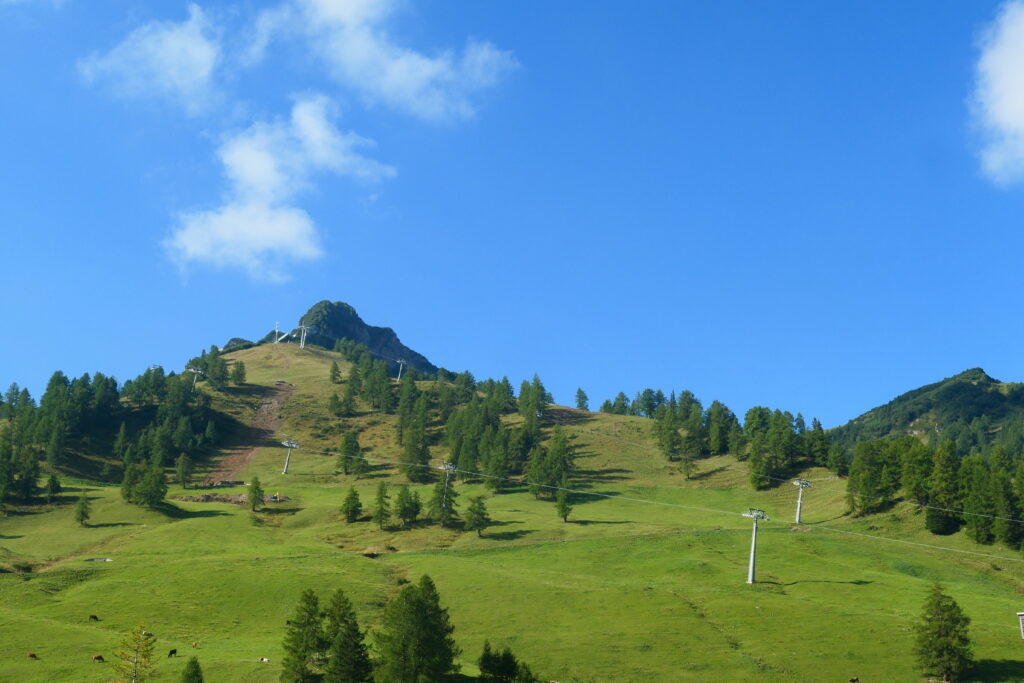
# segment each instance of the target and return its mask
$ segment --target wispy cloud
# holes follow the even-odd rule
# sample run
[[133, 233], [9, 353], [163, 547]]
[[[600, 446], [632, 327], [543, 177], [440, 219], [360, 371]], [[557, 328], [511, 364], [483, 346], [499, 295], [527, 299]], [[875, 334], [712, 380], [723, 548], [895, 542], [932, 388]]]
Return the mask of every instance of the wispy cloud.
[[331, 106], [327, 97], [307, 96], [295, 100], [289, 121], [259, 122], [245, 130], [225, 138], [219, 149], [219, 156], [231, 187], [223, 205], [212, 210], [187, 213], [180, 216], [179, 224], [164, 244], [171, 258], [184, 267], [197, 262], [221, 268], [240, 268], [256, 279], [284, 281], [284, 264], [315, 259], [322, 255], [319, 235], [312, 219], [304, 210], [291, 204], [295, 196], [308, 188], [312, 173], [325, 171], [370, 181], [377, 181], [395, 176], [395, 169], [359, 154], [359, 149], [372, 146], [372, 142], [352, 133], [338, 131], [331, 119]]
[[185, 22], [154, 21], [137, 28], [106, 54], [94, 54], [79, 61], [78, 70], [86, 82], [102, 84], [121, 96], [165, 99], [178, 103], [190, 114], [194, 115], [207, 110], [216, 99], [216, 92], [213, 86], [214, 73], [221, 59], [221, 51], [218, 34], [199, 6], [191, 3], [188, 8], [189, 17]]
[[1016, 0], [1002, 5], [997, 18], [984, 34], [981, 43], [981, 54], [976, 67], [976, 85], [972, 101], [973, 114], [986, 139], [981, 155], [982, 168], [991, 179], [1002, 185], [1024, 180], [1024, 3]]
[[370, 105], [387, 105], [425, 119], [436, 120], [467, 118], [476, 113], [471, 96], [495, 83], [518, 65], [512, 54], [484, 41], [470, 40], [461, 52], [443, 50], [431, 56], [401, 45], [389, 35], [386, 24], [395, 10], [394, 0], [290, 0], [282, 6], [263, 12], [257, 22], [247, 61], [256, 62], [275, 35], [300, 34], [327, 66], [332, 77], [343, 85], [353, 89]]

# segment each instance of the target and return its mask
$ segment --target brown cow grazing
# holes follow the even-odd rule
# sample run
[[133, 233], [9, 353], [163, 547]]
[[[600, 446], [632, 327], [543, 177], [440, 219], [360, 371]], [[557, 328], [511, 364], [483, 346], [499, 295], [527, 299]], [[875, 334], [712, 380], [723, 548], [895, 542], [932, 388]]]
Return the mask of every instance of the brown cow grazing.
[[198, 643], [194, 641], [191, 644], [192, 648], [194, 649], [198, 647]]
[[93, 662], [98, 662], [102, 663], [105, 661], [103, 656], [101, 655], [95, 655], [91, 658]]
[[177, 650], [175, 649], [171, 649], [168, 654], [167, 656], [169, 657], [176, 656], [177, 654]]
[[99, 620], [99, 618], [95, 615], [89, 615], [88, 619], [90, 620], [88, 621], [94, 621], [98, 622]]
[[29, 652], [28, 654], [27, 652], [27, 658], [34, 660], [38, 659], [37, 655], [33, 652]]

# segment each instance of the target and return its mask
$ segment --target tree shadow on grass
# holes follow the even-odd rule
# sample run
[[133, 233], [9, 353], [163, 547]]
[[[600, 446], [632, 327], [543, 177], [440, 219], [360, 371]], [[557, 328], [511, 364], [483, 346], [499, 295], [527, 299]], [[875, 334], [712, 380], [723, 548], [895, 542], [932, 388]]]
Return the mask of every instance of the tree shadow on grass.
[[982, 682], [990, 682], [1016, 680], [1024, 680], [1024, 661], [1003, 659], [982, 659], [977, 661], [968, 673], [970, 680]]
[[[872, 584], [874, 581], [861, 580], [845, 581], [823, 580], [799, 580], [782, 584], [779, 585], [790, 586], [806, 583], [816, 583], [839, 584], [855, 585], [859, 586]], [[778, 582], [764, 582], [767, 583], [780, 583]]]
[[529, 534], [534, 533], [534, 530], [530, 529], [521, 529], [517, 530], [498, 532], [486, 532], [483, 537], [502, 541], [508, 541], [520, 539]]
[[624, 474], [630, 474], [631, 470], [620, 468], [607, 468], [599, 470], [576, 470], [574, 474], [584, 480], [601, 483], [599, 482], [624, 481], [630, 477], [618, 476]]
[[632, 522], [626, 521], [603, 521], [595, 520], [575, 519], [571, 519], [567, 522], [583, 526], [592, 525], [612, 525], [629, 524]]
[[4, 535], [0, 534], [0, 539], [5, 540], [11, 540], [23, 538], [23, 535]]
[[580, 484], [573, 482], [572, 487], [577, 490], [568, 496], [571, 505], [576, 506], [602, 500], [613, 499], [623, 494], [618, 491], [607, 491], [609, 490], [589, 492], [585, 490], [592, 487], [588, 484], [584, 483]]
[[164, 501], [151, 509], [173, 519], [181, 519], [204, 518], [229, 515], [229, 513], [219, 510], [186, 510], [168, 502]]
[[118, 522], [116, 523], [110, 523], [90, 524], [86, 525], [91, 528], [123, 527], [128, 526], [139, 526], [141, 525], [138, 523]]
[[693, 474], [689, 477], [689, 481], [697, 481], [709, 478], [714, 475], [730, 469], [728, 465], [723, 466]]
[[295, 514], [303, 509], [299, 507], [262, 507], [259, 511], [262, 513], [273, 515]]

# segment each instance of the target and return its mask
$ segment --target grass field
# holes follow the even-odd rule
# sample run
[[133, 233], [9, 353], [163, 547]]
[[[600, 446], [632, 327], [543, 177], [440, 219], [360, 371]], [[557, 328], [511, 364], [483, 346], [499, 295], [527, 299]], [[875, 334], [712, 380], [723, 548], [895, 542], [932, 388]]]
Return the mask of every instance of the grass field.
[[[72, 480], [61, 502], [0, 518], [0, 564], [35, 564], [35, 571], [0, 573], [0, 679], [14, 681], [105, 681], [113, 678], [108, 664], [92, 663], [94, 653], [110, 659], [121, 638], [137, 623], [158, 636], [158, 656], [175, 647], [184, 656], [160, 661], [161, 680], [177, 680], [194, 641], [208, 681], [277, 681], [284, 627], [302, 590], [344, 590], [352, 597], [364, 626], [375, 627], [383, 606], [403, 582], [430, 573], [453, 617], [465, 675], [472, 676], [484, 639], [511, 649], [548, 681], [810, 681], [924, 681], [912, 658], [913, 628], [931, 583], [940, 581], [970, 616], [978, 663], [972, 681], [1024, 681], [1024, 652], [1015, 612], [1024, 610], [1024, 570], [1019, 553], [975, 545], [960, 535], [942, 538], [925, 533], [920, 515], [906, 504], [866, 520], [845, 517], [844, 482], [822, 480], [804, 496], [804, 526], [793, 525], [796, 488], [787, 484], [757, 493], [748, 486], [744, 465], [726, 456], [703, 460], [698, 475], [688, 482], [656, 453], [643, 419], [558, 410], [550, 414], [574, 437], [580, 453], [570, 523], [558, 520], [551, 502], [536, 500], [522, 489], [487, 497], [494, 524], [483, 536], [429, 526], [381, 532], [369, 521], [346, 525], [337, 508], [349, 486], [355, 485], [368, 508], [378, 481], [405, 482], [386, 462], [397, 460], [391, 417], [369, 414], [345, 420], [345, 428], [356, 428], [376, 471], [357, 482], [336, 472], [335, 458], [300, 450], [293, 455], [288, 476], [281, 473], [285, 450], [270, 443], [256, 450], [244, 476], [258, 475], [267, 491], [290, 498], [256, 515], [231, 504], [175, 502], [159, 512], [123, 504], [117, 488]], [[295, 385], [282, 407], [280, 432], [314, 451], [336, 449], [342, 426], [324, 412], [331, 354], [316, 355], [282, 344], [232, 353], [246, 364], [251, 385], [215, 400], [243, 424], [276, 379]], [[751, 521], [739, 514], [753, 505], [769, 513], [758, 534], [758, 584], [745, 584]], [[83, 487], [94, 503], [91, 525], [81, 529], [72, 520], [72, 503]], [[459, 484], [461, 504], [483, 487]], [[829, 472], [815, 469], [804, 474], [818, 480]], [[113, 562], [85, 562], [99, 556]]]

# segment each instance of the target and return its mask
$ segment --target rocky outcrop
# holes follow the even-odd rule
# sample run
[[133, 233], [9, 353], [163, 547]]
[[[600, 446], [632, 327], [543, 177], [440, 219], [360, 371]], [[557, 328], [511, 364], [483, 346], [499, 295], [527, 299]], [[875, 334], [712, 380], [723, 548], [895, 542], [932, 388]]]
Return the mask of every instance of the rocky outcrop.
[[404, 345], [391, 328], [366, 325], [349, 303], [324, 301], [319, 302], [300, 318], [299, 324], [308, 326], [307, 344], [314, 344], [331, 349], [339, 339], [348, 339], [365, 345], [375, 357], [388, 361], [393, 367], [399, 361], [404, 361], [411, 367], [428, 374], [436, 374], [437, 368], [422, 355]]

